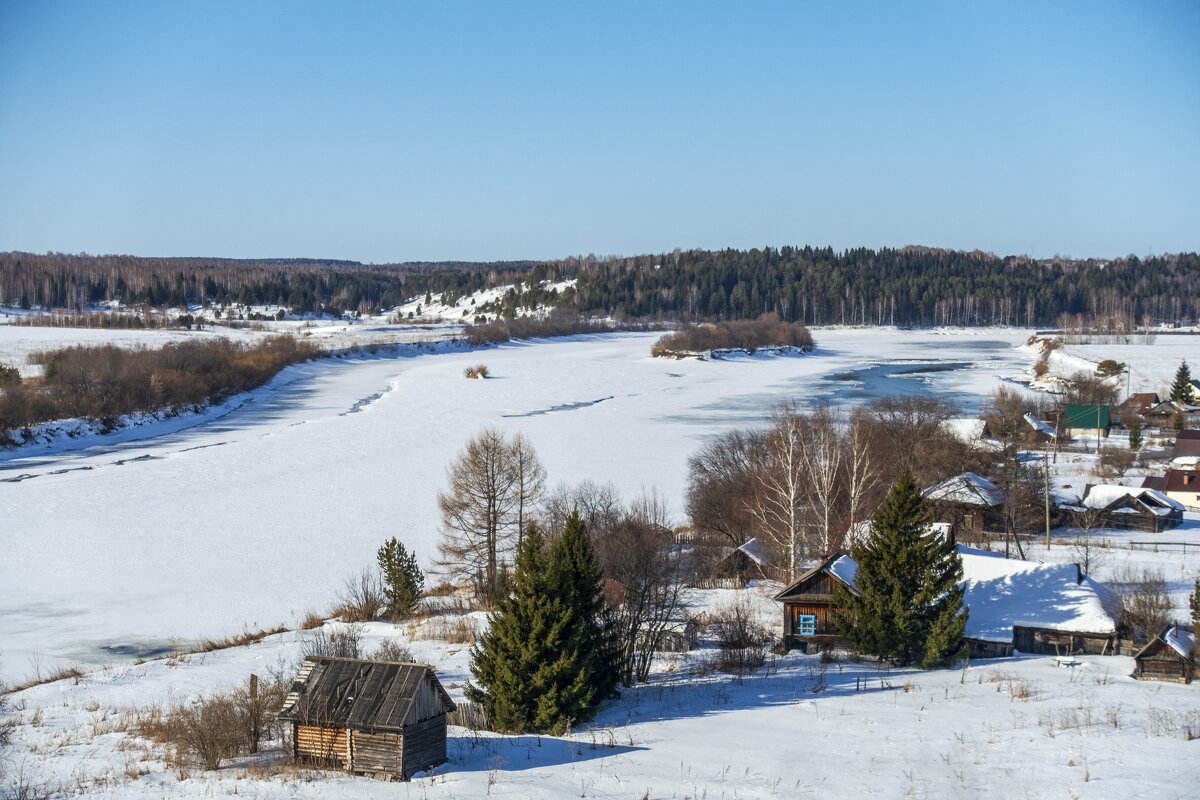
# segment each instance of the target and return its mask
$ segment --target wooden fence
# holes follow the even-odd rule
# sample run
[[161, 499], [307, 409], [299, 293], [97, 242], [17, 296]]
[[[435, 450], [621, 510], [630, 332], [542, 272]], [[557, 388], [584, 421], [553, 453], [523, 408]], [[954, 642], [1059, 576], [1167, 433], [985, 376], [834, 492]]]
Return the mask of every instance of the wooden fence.
[[464, 701], [458, 701], [456, 710], [447, 714], [447, 723], [474, 730], [491, 730], [488, 722], [486, 713], [482, 704]]

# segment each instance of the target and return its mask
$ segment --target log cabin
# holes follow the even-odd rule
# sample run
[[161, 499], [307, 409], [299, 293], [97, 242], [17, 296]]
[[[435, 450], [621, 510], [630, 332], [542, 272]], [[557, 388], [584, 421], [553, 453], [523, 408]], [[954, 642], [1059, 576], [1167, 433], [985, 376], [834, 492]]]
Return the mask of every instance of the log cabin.
[[1173, 625], [1167, 629], [1135, 654], [1135, 678], [1142, 680], [1157, 680], [1190, 683], [1194, 674], [1195, 639], [1193, 634], [1179, 630], [1178, 625]]
[[805, 653], [818, 652], [822, 650], [847, 647], [848, 643], [833, 633], [832, 617], [838, 610], [834, 600], [835, 589], [839, 584], [857, 596], [857, 590], [854, 586], [854, 576], [857, 566], [849, 556], [842, 553], [836, 553], [824, 559], [816, 566], [801, 575], [773, 598], [783, 603], [784, 612], [782, 645], [789, 650], [794, 647]]
[[446, 762], [447, 714], [457, 708], [429, 665], [324, 657], [307, 657], [284, 702], [278, 719], [292, 724], [293, 757], [387, 780], [407, 780], [414, 774]]

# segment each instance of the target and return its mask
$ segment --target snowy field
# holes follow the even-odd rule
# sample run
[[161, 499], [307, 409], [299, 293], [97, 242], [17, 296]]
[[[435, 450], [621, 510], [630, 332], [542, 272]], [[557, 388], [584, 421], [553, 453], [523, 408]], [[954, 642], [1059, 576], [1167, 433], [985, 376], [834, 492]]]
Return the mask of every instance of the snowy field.
[[[316, 631], [280, 633], [254, 645], [103, 670], [23, 691], [13, 698], [24, 723], [17, 729], [15, 761], [29, 780], [71, 796], [135, 798], [240, 796], [256, 798], [588, 798], [1070, 798], [1195, 797], [1200, 790], [1200, 761], [1188, 732], [1200, 731], [1196, 687], [1133, 680], [1131, 657], [1083, 656], [1073, 668], [1059, 668], [1051, 655], [979, 661], [961, 669], [924, 672], [851, 661], [822, 664], [819, 657], [795, 653], [769, 660], [765, 669], [741, 679], [710, 670], [714, 643], [703, 637], [697, 651], [663, 657], [650, 681], [607, 703], [597, 719], [565, 736], [501, 736], [449, 727], [448, 763], [403, 785], [287, 766], [282, 742], [271, 742], [260, 756], [236, 758], [214, 773], [175, 767], [157, 746], [135, 734], [137, 713], [244, 685], [249, 675], [295, 670], [301, 657], [301, 642]], [[365, 625], [364, 646], [369, 652], [385, 639], [404, 640], [418, 659], [431, 663], [456, 700], [469, 676], [468, 647], [423, 638], [408, 626]], [[779, 612], [766, 585], [749, 590], [763, 623], [777, 624]], [[736, 592], [692, 592], [693, 612], [729, 603]]]
[[1156, 392], [1164, 400], [1168, 397], [1175, 372], [1181, 361], [1188, 359], [1194, 375], [1200, 372], [1200, 334], [1161, 334], [1156, 337], [1154, 343], [1110, 344], [1068, 344], [1051, 355], [1050, 362], [1054, 371], [1068, 377], [1080, 371], [1092, 372], [1101, 360], [1111, 359], [1127, 364], [1129, 368], [1128, 380], [1122, 376], [1122, 398], [1126, 384], [1131, 392]]
[[[99, 663], [151, 654], [202, 638], [295, 621], [307, 611], [328, 609], [347, 575], [373, 563], [375, 550], [384, 539], [395, 534], [428, 561], [438, 539], [437, 491], [445, 485], [444, 468], [470, 437], [488, 425], [529, 435], [547, 469], [549, 482], [612, 481], [626, 497], [657, 489], [677, 512], [681, 509], [687, 458], [707, 436], [759, 422], [782, 399], [859, 401], [888, 392], [939, 392], [962, 402], [968, 411], [1002, 379], [1026, 373], [1034, 356], [1018, 348], [1028, 332], [1009, 330], [933, 331], [817, 330], [818, 350], [805, 356], [666, 361], [647, 355], [658, 334], [612, 334], [432, 355], [395, 354], [327, 360], [292, 367], [229, 414], [178, 432], [113, 444], [91, 438], [89, 448], [65, 453], [28, 448], [0, 453], [0, 541], [6, 554], [0, 608], [3, 675], [14, 681], [67, 662]], [[493, 378], [467, 381], [462, 369], [478, 361], [488, 364]]]

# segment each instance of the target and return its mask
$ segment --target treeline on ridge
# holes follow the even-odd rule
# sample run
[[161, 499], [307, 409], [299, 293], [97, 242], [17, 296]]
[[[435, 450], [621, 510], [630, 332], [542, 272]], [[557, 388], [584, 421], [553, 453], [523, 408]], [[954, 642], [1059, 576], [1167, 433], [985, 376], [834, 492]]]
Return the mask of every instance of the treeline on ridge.
[[206, 304], [278, 305], [299, 313], [363, 313], [395, 307], [407, 299], [422, 294], [446, 295], [450, 300], [493, 286], [513, 282], [530, 271], [535, 262], [460, 262], [364, 265], [355, 262], [295, 259], [242, 260], [211, 258], [144, 258], [120, 255], [102, 256], [0, 252], [0, 304], [24, 308], [81, 308], [104, 302], [117, 302], [127, 306], [177, 307]]
[[45, 365], [42, 377], [19, 379], [14, 368], [4, 372], [0, 399], [0, 444], [14, 441], [13, 433], [45, 422], [83, 416], [112, 426], [120, 415], [195, 406], [258, 387], [268, 381], [284, 367], [319, 355], [314, 344], [279, 335], [252, 345], [221, 338], [175, 342], [156, 349], [130, 349], [113, 346], [79, 346], [33, 354], [32, 361]]
[[1119, 311], [1142, 322], [1200, 318], [1200, 256], [1194, 253], [1101, 260], [1035, 259], [919, 247], [846, 250], [785, 247], [746, 250], [692, 251], [614, 259], [569, 259], [552, 263], [560, 274], [577, 277], [576, 286], [563, 297], [579, 309], [621, 318], [708, 321], [755, 318], [766, 312], [809, 325], [852, 324], [861, 325], [890, 324], [908, 326], [979, 325], [1052, 326], [1060, 313], [1099, 315]]
[[654, 346], [651, 351], [652, 356], [686, 355], [715, 350], [740, 349], [752, 353], [763, 347], [792, 347], [804, 350], [812, 349], [814, 343], [811, 335], [802, 322], [783, 322], [773, 313], [767, 313], [754, 320], [736, 320], [713, 323], [689, 324], [677, 331], [664, 335]]

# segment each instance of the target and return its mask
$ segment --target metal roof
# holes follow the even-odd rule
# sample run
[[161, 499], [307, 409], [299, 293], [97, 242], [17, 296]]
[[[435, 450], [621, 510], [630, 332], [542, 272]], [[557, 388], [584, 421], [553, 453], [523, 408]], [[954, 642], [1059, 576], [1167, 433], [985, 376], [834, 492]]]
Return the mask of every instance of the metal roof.
[[448, 713], [457, 707], [428, 665], [325, 657], [308, 657], [283, 705], [279, 718], [305, 724], [368, 731], [401, 731], [409, 711], [427, 677]]

